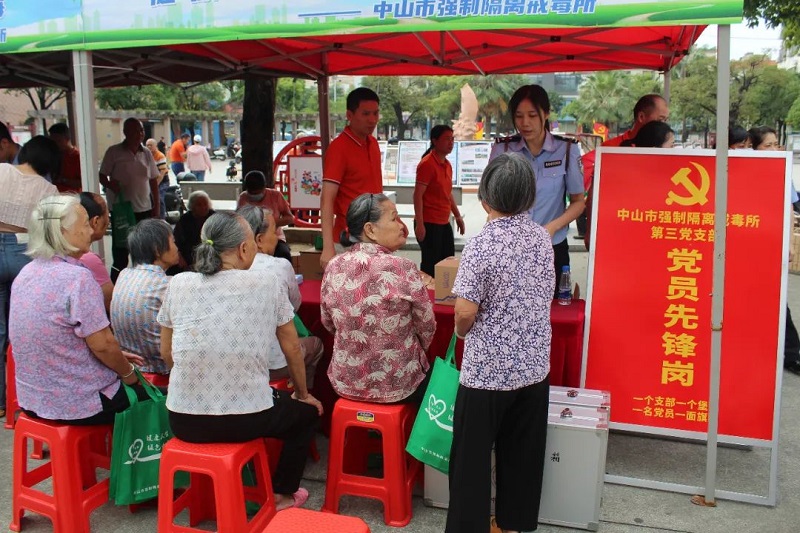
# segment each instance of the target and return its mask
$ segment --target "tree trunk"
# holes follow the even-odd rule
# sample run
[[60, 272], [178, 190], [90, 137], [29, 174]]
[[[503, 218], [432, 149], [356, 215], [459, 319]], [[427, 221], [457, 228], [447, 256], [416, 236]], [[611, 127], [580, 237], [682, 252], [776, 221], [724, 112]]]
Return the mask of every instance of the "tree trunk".
[[245, 80], [241, 135], [242, 147], [242, 176], [252, 170], [262, 170], [270, 183], [273, 173], [272, 165], [273, 133], [275, 126], [275, 109], [277, 78], [247, 77]]
[[398, 103], [394, 103], [392, 106], [396, 116], [398, 126], [397, 135], [398, 140], [404, 140], [405, 136], [406, 125], [403, 119], [402, 112], [402, 106]]

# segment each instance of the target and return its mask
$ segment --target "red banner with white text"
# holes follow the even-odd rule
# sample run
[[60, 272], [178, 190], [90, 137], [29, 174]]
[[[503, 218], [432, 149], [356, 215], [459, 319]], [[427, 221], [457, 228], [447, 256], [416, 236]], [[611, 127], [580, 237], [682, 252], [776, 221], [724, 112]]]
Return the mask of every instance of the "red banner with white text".
[[[715, 159], [711, 152], [675, 152], [621, 153], [616, 149], [601, 155], [599, 184], [593, 217], [596, 221], [593, 248], [585, 387], [612, 392], [612, 422], [668, 430], [707, 432], [711, 347], [711, 306], [715, 205], [714, 199]], [[781, 360], [778, 340], [784, 326], [781, 320], [782, 281], [788, 198], [785, 180], [787, 157], [738, 157], [731, 154], [729, 161], [729, 180], [719, 420], [720, 435], [772, 440], [777, 367]]]

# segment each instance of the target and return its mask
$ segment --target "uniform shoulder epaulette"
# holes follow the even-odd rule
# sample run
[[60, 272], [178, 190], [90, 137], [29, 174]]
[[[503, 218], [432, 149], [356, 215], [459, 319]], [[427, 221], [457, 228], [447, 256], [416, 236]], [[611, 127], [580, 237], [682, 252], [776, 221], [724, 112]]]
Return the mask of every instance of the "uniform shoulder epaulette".
[[495, 144], [517, 142], [521, 140], [521, 135], [519, 134], [513, 134], [515, 135], [496, 137], [495, 139]]
[[560, 140], [565, 142], [569, 142], [575, 144], [579, 143], [579, 141], [577, 138], [556, 134], [551, 134], [555, 139]]

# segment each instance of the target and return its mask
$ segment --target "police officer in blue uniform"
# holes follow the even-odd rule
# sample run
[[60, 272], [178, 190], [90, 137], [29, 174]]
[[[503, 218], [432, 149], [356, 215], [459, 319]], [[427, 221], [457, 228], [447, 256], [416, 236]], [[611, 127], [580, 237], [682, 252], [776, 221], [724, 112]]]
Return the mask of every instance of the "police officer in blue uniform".
[[525, 157], [533, 168], [536, 180], [536, 197], [534, 205], [529, 212], [531, 219], [545, 228], [551, 236], [553, 244], [557, 294], [560, 274], [563, 266], [570, 264], [567, 237], [568, 225], [583, 213], [585, 204], [582, 170], [580, 160], [581, 154], [577, 140], [566, 138], [551, 134], [549, 120], [550, 104], [548, 94], [540, 85], [526, 85], [515, 91], [509, 102], [509, 111], [519, 134], [509, 137], [499, 138], [491, 151], [490, 160], [503, 152], [515, 152]]

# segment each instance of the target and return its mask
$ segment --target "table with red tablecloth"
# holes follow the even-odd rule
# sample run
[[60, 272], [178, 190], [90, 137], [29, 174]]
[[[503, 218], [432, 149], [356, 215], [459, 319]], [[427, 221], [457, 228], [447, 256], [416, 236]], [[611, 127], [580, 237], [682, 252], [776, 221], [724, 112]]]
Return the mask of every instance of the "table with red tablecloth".
[[[583, 336], [585, 313], [585, 301], [576, 299], [569, 305], [561, 305], [554, 300], [551, 309], [552, 338], [550, 364], [550, 384], [555, 385], [578, 387], [581, 373]], [[312, 334], [321, 338], [325, 346], [325, 354], [317, 368], [313, 393], [325, 406], [328, 416], [337, 397], [327, 377], [327, 370], [331, 357], [333, 345], [333, 337], [323, 326], [320, 319], [321, 281], [315, 280], [305, 280], [300, 286], [302, 301], [298, 314], [303, 322]], [[427, 352], [431, 361], [436, 357], [443, 357], [451, 340], [454, 328], [454, 307], [434, 303], [434, 312], [437, 325], [435, 336]], [[463, 351], [463, 342], [459, 339], [456, 349], [456, 359], [459, 365]], [[434, 291], [428, 292], [432, 302], [434, 302]]]

